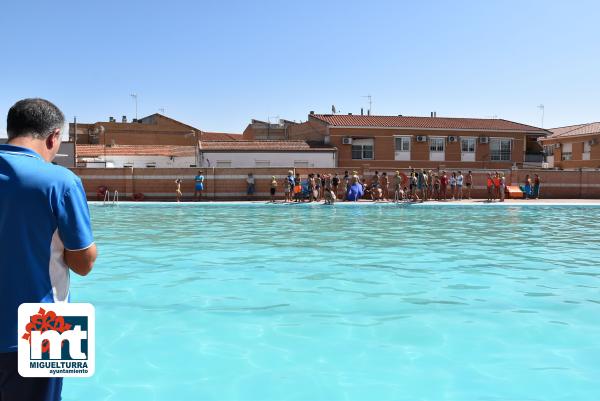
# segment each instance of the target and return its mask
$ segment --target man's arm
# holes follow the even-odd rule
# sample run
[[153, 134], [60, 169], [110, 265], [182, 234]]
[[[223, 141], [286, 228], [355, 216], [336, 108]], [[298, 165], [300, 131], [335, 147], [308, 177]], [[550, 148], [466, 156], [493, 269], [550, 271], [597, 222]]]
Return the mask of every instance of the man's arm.
[[67, 266], [77, 274], [82, 276], [86, 276], [91, 271], [97, 256], [97, 249], [95, 244], [92, 244], [91, 246], [85, 249], [76, 251], [72, 251], [65, 249], [64, 254], [64, 259]]

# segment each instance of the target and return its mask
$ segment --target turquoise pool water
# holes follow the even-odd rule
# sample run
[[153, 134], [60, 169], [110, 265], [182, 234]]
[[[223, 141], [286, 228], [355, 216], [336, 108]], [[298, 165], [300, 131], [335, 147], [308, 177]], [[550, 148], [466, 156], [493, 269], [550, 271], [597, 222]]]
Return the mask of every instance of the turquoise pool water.
[[94, 378], [65, 380], [64, 400], [168, 400], [458, 400], [596, 400], [600, 399], [600, 206], [489, 206], [301, 205], [121, 205], [117, 207], [90, 206], [100, 255], [93, 273], [86, 278], [72, 277], [73, 300], [95, 304], [97, 319], [97, 364]]

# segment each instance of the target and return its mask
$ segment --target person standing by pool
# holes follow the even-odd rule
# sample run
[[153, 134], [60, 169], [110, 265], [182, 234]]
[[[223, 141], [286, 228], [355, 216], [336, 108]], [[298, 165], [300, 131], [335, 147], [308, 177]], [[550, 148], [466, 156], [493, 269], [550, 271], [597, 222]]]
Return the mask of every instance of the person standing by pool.
[[343, 181], [344, 189], [344, 200], [346, 200], [346, 196], [350, 188], [351, 184], [351, 179], [348, 171], [346, 170], [344, 173]]
[[504, 173], [501, 173], [500, 176], [500, 190], [499, 188], [500, 196], [500, 201], [504, 203], [505, 197], [506, 182], [505, 178]]
[[296, 173], [294, 180], [294, 201], [296, 202], [300, 202], [302, 197], [302, 186], [301, 177], [299, 173]]
[[255, 180], [253, 176], [253, 173], [248, 173], [248, 176], [246, 180], [247, 184], [247, 195], [251, 196], [254, 195], [255, 191]]
[[18, 334], [17, 310], [21, 303], [42, 303], [69, 302], [69, 271], [84, 276], [91, 271], [97, 255], [92, 232], [85, 191], [79, 178], [69, 170], [51, 163], [59, 150], [64, 123], [64, 115], [55, 105], [45, 99], [24, 99], [14, 104], [8, 112], [7, 125], [8, 143], [0, 146], [0, 371], [0, 399], [24, 401], [60, 401], [63, 379], [55, 377], [47, 378], [24, 378], [18, 374]]
[[450, 183], [450, 191], [451, 199], [454, 200], [455, 200], [456, 180], [456, 172], [452, 172], [449, 183]]
[[492, 174], [488, 172], [486, 184], [487, 186], [487, 201], [491, 202], [492, 201], [493, 193], [493, 185]]
[[472, 178], [472, 171], [468, 171], [468, 173], [465, 179], [465, 183], [467, 192], [467, 198], [470, 199], [471, 199]]
[[439, 176], [435, 173], [433, 180], [433, 187], [432, 198], [437, 200], [440, 201], [441, 199], [441, 195], [440, 180]]
[[539, 197], [541, 180], [538, 174], [534, 174], [533, 189], [532, 193], [532, 197], [535, 199], [538, 199]]
[[178, 178], [175, 180], [176, 188], [176, 201], [179, 202], [181, 201], [182, 196], [181, 185], [182, 179]]
[[338, 173], [335, 173], [334, 177], [332, 179], [332, 190], [336, 196], [337, 198], [338, 194], [338, 188], [340, 183], [340, 179]]
[[464, 177], [461, 171], [458, 171], [457, 179], [457, 198], [458, 200], [462, 200], [463, 196], [463, 185]]
[[205, 178], [203, 174], [203, 171], [198, 171], [197, 177], [196, 175], [195, 178], [195, 189], [194, 196], [197, 201], [201, 201], [202, 192], [204, 189], [204, 184]]
[[380, 182], [380, 187], [382, 191], [382, 199], [385, 201], [389, 200], [389, 182], [388, 177], [386, 172], [381, 173]]
[[447, 200], [447, 191], [448, 179], [447, 175], [445, 171], [442, 171], [442, 173], [440, 179], [440, 191], [441, 199], [446, 200]]
[[395, 173], [394, 180], [394, 200], [399, 202], [400, 198], [401, 200], [400, 193], [402, 189], [402, 176], [400, 175], [400, 171], [396, 171]]
[[493, 180], [494, 187], [493, 198], [494, 200], [499, 199], [500, 199], [500, 177], [498, 172], [497, 171], [494, 173]]
[[314, 173], [310, 173], [308, 176], [307, 182], [307, 186], [309, 194], [309, 202], [311, 202], [316, 199], [316, 193], [315, 195], [316, 190], [316, 186], [315, 182]]
[[295, 181], [293, 175], [293, 171], [289, 170], [287, 176], [285, 180], [284, 185], [285, 202], [292, 202], [292, 195], [294, 191], [295, 183]]
[[274, 203], [275, 203], [275, 199], [276, 189], [278, 184], [275, 176], [272, 176], [272, 178], [270, 186], [270, 190], [271, 202]]

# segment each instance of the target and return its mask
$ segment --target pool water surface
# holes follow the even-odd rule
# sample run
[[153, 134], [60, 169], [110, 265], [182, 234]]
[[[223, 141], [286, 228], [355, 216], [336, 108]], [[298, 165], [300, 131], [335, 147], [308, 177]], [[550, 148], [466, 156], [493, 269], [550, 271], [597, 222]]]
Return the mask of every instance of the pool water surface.
[[96, 305], [96, 374], [90, 379], [65, 379], [63, 400], [125, 400], [329, 400], [599, 400], [600, 391], [600, 206], [476, 206], [316, 205], [121, 205], [114, 207], [90, 205], [99, 256], [93, 272], [85, 278], [72, 276], [72, 300]]

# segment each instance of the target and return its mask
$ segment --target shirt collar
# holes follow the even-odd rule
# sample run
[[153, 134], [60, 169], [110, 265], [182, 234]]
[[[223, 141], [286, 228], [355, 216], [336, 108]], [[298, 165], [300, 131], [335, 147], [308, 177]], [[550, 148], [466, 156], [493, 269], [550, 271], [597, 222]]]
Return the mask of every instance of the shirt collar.
[[18, 154], [26, 156], [33, 157], [40, 159], [42, 159], [42, 158], [38, 153], [33, 150], [29, 148], [7, 144], [1, 144], [0, 147], [0, 151], [1, 153], [5, 153]]

